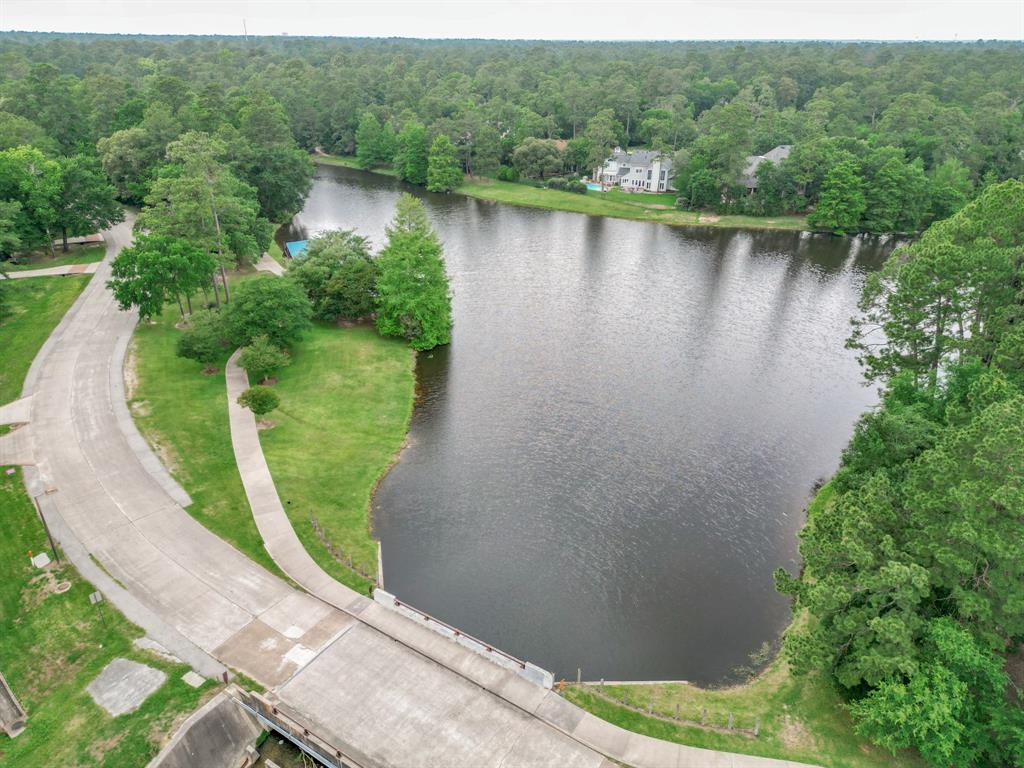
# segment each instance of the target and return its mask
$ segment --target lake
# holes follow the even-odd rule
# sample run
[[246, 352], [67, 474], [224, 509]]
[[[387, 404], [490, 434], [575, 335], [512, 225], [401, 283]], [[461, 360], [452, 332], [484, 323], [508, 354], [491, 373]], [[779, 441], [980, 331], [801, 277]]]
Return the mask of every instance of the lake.
[[[373, 526], [382, 543], [385, 587], [407, 603], [570, 680], [581, 667], [584, 679], [725, 681], [765, 641], [775, 642], [790, 619], [789, 602], [773, 590], [774, 568], [798, 569], [797, 537], [814, 484], [834, 471], [857, 417], [876, 401], [876, 392], [864, 386], [853, 353], [843, 347], [864, 275], [880, 266], [892, 246], [876, 239], [850, 239], [790, 232], [691, 229], [515, 207], [417, 190], [443, 240], [453, 294], [454, 334], [452, 345], [419, 355], [417, 370], [419, 393], [406, 448], [375, 494]], [[402, 185], [397, 180], [342, 168], [321, 167], [304, 210], [278, 234], [284, 240], [304, 239], [330, 228], [352, 228], [380, 247]]]

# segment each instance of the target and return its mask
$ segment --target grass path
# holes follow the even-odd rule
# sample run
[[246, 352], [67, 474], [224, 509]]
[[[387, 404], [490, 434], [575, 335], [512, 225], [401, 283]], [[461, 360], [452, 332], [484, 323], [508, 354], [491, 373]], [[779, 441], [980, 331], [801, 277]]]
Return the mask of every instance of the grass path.
[[[590, 192], [582, 194], [533, 187], [527, 184], [505, 182], [482, 177], [466, 179], [454, 192], [476, 198], [521, 206], [668, 224], [678, 226], [704, 226], [728, 228], [804, 230], [808, 229], [805, 216], [788, 216], [764, 217], [737, 215], [709, 215], [675, 209], [676, 193], [626, 193], [617, 189], [606, 192]], [[317, 163], [364, 170], [352, 156], [315, 155], [314, 159]], [[387, 167], [369, 171], [380, 175], [396, 176], [395, 172]]]
[[37, 352], [50, 333], [87, 285], [90, 277], [84, 276], [41, 277], [5, 282], [2, 288], [6, 293], [9, 310], [8, 316], [0, 322], [0, 347], [3, 363], [0, 367], [0, 404], [5, 404], [20, 397], [24, 379]]

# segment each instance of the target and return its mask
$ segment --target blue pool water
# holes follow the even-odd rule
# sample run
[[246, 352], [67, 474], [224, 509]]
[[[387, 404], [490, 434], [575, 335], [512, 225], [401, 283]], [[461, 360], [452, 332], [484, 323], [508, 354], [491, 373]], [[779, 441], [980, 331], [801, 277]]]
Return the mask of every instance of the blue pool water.
[[602, 189], [601, 185], [597, 183], [587, 183], [586, 186], [588, 190], [601, 191]]

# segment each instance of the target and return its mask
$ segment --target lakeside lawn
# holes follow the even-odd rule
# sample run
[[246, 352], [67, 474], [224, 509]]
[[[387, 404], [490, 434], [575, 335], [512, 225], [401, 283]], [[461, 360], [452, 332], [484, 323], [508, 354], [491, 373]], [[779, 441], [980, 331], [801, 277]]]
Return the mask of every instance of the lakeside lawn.
[[94, 245], [80, 246], [73, 245], [67, 254], [58, 249], [56, 257], [51, 257], [48, 251], [34, 253], [25, 257], [23, 263], [14, 264], [9, 262], [4, 262], [5, 269], [10, 272], [33, 270], [62, 266], [100, 262], [104, 257], [107, 247], [103, 244]]
[[[329, 574], [364, 594], [377, 573], [377, 545], [370, 532], [369, 510], [372, 491], [403, 445], [413, 405], [415, 385], [413, 352], [401, 340], [381, 338], [373, 326], [342, 328], [317, 323], [292, 350], [292, 364], [277, 371], [278, 382], [272, 387], [281, 399], [281, 407], [267, 416], [276, 426], [260, 432], [261, 442], [281, 500], [304, 547]], [[370, 580], [359, 577], [346, 566], [349, 555], [357, 569], [370, 576]], [[342, 563], [325, 547], [325, 540], [330, 542]], [[322, 533], [315, 531], [310, 518], [316, 517]]]
[[[145, 634], [107, 602], [92, 606], [88, 598], [93, 589], [66, 560], [41, 570], [32, 567], [26, 552], [49, 552], [46, 534], [25, 491], [19, 471], [9, 476], [5, 467], [0, 475], [0, 517], [4, 522], [4, 534], [0, 539], [0, 656], [3, 673], [28, 714], [27, 729], [13, 740], [0, 731], [0, 762], [7, 768], [37, 768], [41, 766], [143, 766], [153, 757], [181, 720], [220, 687], [215, 681], [208, 681], [198, 690], [181, 680], [189, 665], [171, 662], [134, 646], [132, 640]], [[93, 702], [85, 688], [111, 660], [121, 656], [165, 671], [168, 680], [134, 712], [113, 718]], [[64, 580], [71, 583], [70, 590], [58, 595], [53, 588]]]
[[0, 347], [3, 351], [3, 364], [0, 368], [0, 404], [5, 404], [20, 397], [24, 379], [35, 356], [46, 339], [89, 282], [90, 275], [28, 278], [6, 282], [4, 286], [8, 302], [9, 315], [0, 322]]
[[[776, 658], [759, 676], [745, 684], [719, 689], [706, 689], [684, 683], [590, 686], [569, 686], [563, 693], [564, 697], [599, 717], [631, 731], [692, 746], [805, 762], [830, 768], [923, 768], [924, 763], [909, 750], [895, 757], [856, 735], [840, 694], [832, 682], [820, 673], [793, 676], [784, 658]], [[830, 483], [820, 489], [808, 508], [808, 517], [831, 502], [833, 491]], [[719, 728], [714, 730], [672, 722], [660, 718], [674, 718], [678, 704], [681, 719], [700, 723], [705, 710], [708, 724]], [[724, 730], [732, 713], [736, 729], [752, 729], [760, 721], [759, 736], [731, 734]], [[629, 706], [646, 710], [651, 707], [655, 718], [621, 705], [624, 693]]]
[[[675, 209], [676, 193], [628, 193], [618, 189], [601, 192], [590, 191], [583, 194], [534, 187], [528, 184], [505, 182], [483, 177], [466, 178], [454, 192], [480, 199], [529, 207], [668, 224], [676, 226], [704, 226], [728, 228], [807, 230], [806, 216], [788, 216], [764, 217], [737, 215], [716, 215]], [[364, 170], [352, 156], [315, 155], [313, 159], [318, 163]], [[390, 168], [378, 168], [368, 172], [391, 176], [397, 176]]]
[[[373, 577], [377, 569], [377, 547], [369, 528], [369, 500], [376, 483], [403, 444], [414, 397], [414, 358], [407, 346], [398, 341], [381, 338], [372, 327], [341, 328], [317, 324], [291, 349], [293, 363], [279, 371], [274, 389], [281, 398], [282, 408], [266, 417], [277, 426], [261, 432], [261, 441], [281, 499], [303, 545], [326, 572], [364, 594], [372, 582], [347, 567], [350, 554], [356, 567]], [[177, 307], [169, 305], [154, 324], [140, 324], [134, 334], [129, 369], [129, 404], [138, 427], [172, 473], [194, 500], [188, 511], [207, 528], [274, 573], [283, 576], [264, 548], [239, 476], [230, 439], [224, 365], [232, 350], [225, 350], [214, 374], [203, 374], [199, 363], [175, 356], [179, 317]], [[310, 522], [313, 516], [340, 558], [333, 556]]]

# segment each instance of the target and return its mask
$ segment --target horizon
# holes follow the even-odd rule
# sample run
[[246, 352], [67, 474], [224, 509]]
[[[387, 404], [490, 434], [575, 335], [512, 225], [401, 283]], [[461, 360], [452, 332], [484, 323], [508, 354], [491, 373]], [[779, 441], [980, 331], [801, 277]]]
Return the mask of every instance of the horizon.
[[[1024, 39], [1024, 4], [1015, 0], [985, 0], [981, 2], [904, 0], [895, 3], [878, 0], [782, 0], [775, 2], [684, 0], [637, 0], [624, 11], [617, 2], [570, 0], [498, 0], [470, 3], [463, 0], [392, 0], [333, 2], [313, 0], [289, 3], [262, 0], [166, 0], [143, 3], [118, 0], [4, 0], [0, 5], [0, 30], [9, 33], [76, 34], [175, 37], [273, 37], [365, 39], [572, 42], [822, 42], [852, 43], [969, 42], [1016, 42]], [[650, 37], [652, 29], [664, 36]]]

